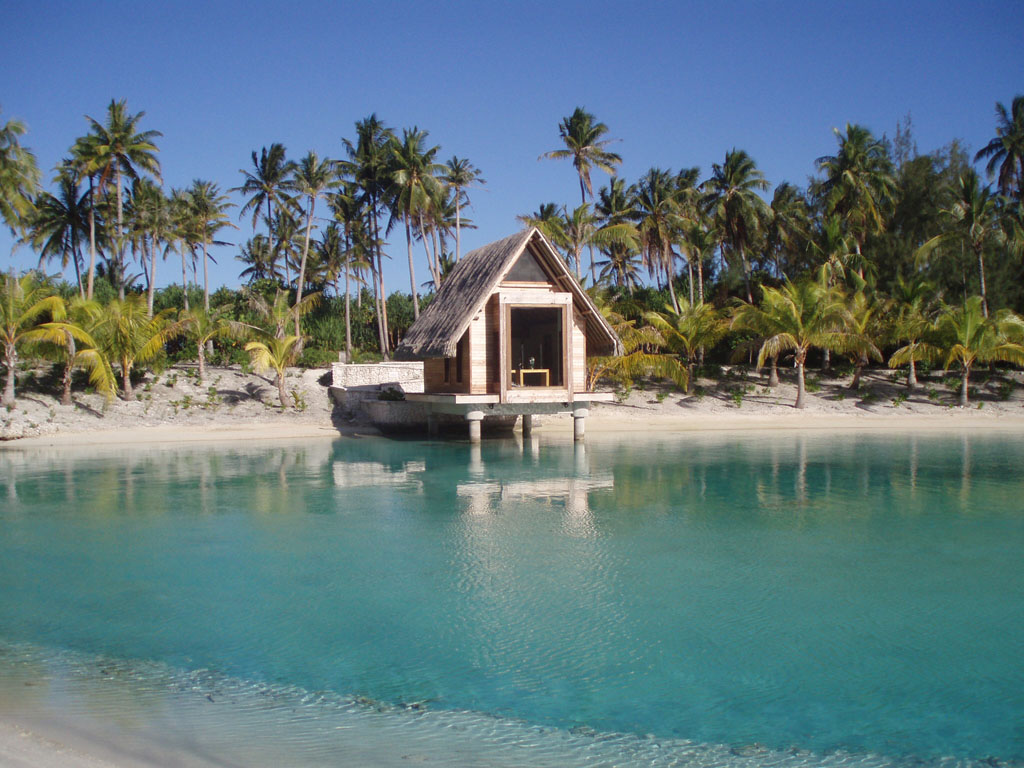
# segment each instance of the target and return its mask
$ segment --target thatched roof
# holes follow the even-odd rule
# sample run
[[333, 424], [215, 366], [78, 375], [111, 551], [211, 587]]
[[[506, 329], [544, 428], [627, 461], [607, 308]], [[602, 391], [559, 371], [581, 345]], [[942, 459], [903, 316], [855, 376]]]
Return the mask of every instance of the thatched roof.
[[455, 356], [458, 342], [476, 316], [527, 247], [558, 289], [573, 294], [574, 307], [585, 316], [589, 351], [603, 354], [622, 354], [621, 342], [585, 292], [568, 270], [562, 258], [535, 227], [471, 251], [455, 267], [444, 282], [431, 303], [409, 329], [395, 352], [395, 359], [423, 359]]

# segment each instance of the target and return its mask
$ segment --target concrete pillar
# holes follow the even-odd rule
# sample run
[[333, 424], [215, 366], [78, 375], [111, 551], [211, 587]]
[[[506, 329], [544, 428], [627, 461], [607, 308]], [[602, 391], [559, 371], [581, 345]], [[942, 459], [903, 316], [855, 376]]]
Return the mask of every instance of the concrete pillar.
[[573, 411], [574, 431], [574, 441], [582, 441], [585, 437], [585, 420], [589, 413], [588, 409], [584, 408], [580, 408]]
[[437, 437], [439, 433], [439, 420], [437, 414], [430, 414], [427, 418], [428, 434], [432, 437]]
[[534, 423], [534, 418], [532, 414], [522, 414], [522, 433], [524, 438], [528, 438], [532, 435]]
[[480, 411], [471, 411], [466, 414], [466, 419], [469, 425], [469, 437], [470, 443], [479, 443], [481, 439], [481, 424], [484, 414]]

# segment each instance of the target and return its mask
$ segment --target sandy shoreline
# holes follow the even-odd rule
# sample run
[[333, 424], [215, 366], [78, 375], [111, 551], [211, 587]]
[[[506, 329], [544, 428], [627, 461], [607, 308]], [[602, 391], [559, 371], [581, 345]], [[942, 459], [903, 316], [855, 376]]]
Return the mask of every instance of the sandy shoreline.
[[[655, 433], [726, 432], [735, 433], [772, 431], [837, 432], [929, 432], [1024, 433], [1024, 409], [1019, 413], [992, 412], [986, 413], [968, 409], [950, 409], [940, 413], [831, 413], [791, 411], [787, 413], [746, 412], [667, 414], [661, 411], [631, 410], [624, 406], [607, 405], [592, 409], [586, 423], [587, 434], [596, 436], [618, 433]], [[380, 434], [371, 425], [343, 426], [282, 420], [249, 423], [220, 421], [203, 424], [164, 424], [145, 426], [94, 428], [88, 431], [55, 433], [0, 442], [0, 452], [37, 447], [79, 447], [99, 445], [140, 444], [211, 443], [249, 441], [330, 440], [353, 435], [363, 436]], [[557, 437], [572, 430], [571, 415], [544, 416], [536, 430], [538, 434]]]

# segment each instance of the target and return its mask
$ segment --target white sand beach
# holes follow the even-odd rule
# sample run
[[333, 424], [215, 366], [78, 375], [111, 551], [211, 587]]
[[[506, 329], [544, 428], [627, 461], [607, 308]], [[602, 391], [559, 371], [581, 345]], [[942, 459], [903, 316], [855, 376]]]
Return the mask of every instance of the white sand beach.
[[[770, 389], [763, 374], [727, 371], [722, 381], [700, 380], [691, 395], [652, 383], [620, 394], [615, 402], [595, 404], [585, 424], [588, 433], [652, 431], [852, 430], [939, 431], [959, 430], [1024, 431], [1024, 375], [1012, 371], [993, 376], [978, 370], [972, 379], [972, 400], [966, 408], [958, 405], [958, 378], [952, 375], [925, 377], [913, 392], [906, 389], [902, 373], [880, 370], [866, 373], [860, 390], [849, 390], [849, 377], [819, 378], [813, 371], [805, 409], [794, 409], [796, 386], [783, 373], [783, 382]], [[288, 409], [280, 409], [275, 385], [270, 379], [235, 368], [210, 368], [203, 384], [196, 381], [194, 368], [172, 368], [156, 376], [148, 375], [135, 387], [135, 399], [106, 402], [99, 395], [75, 393], [73, 406], [62, 406], [52, 395], [25, 389], [12, 410], [0, 413], [0, 447], [201, 441], [334, 438], [347, 434], [374, 434], [377, 430], [363, 418], [335, 407], [328, 393], [329, 370], [290, 371], [286, 385], [290, 400]], [[571, 429], [570, 415], [538, 417], [540, 432], [554, 434]]]

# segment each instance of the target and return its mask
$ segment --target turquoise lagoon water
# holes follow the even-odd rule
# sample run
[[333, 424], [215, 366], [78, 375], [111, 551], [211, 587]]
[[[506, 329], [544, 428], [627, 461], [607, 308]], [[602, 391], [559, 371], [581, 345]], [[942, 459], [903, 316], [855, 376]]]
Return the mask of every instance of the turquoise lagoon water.
[[329, 762], [355, 733], [375, 733], [381, 744], [408, 737], [418, 754], [477, 764], [958, 765], [1024, 762], [1024, 437], [845, 435], [810, 437], [787, 433], [773, 436], [592, 437], [585, 448], [543, 438], [466, 443], [345, 439], [304, 445], [139, 447], [91, 452], [50, 449], [0, 452], [0, 676], [26, 685], [9, 685], [0, 708], [45, 704], [101, 714], [131, 706], [154, 720], [170, 716], [214, 753], [264, 736], [299, 762]]

